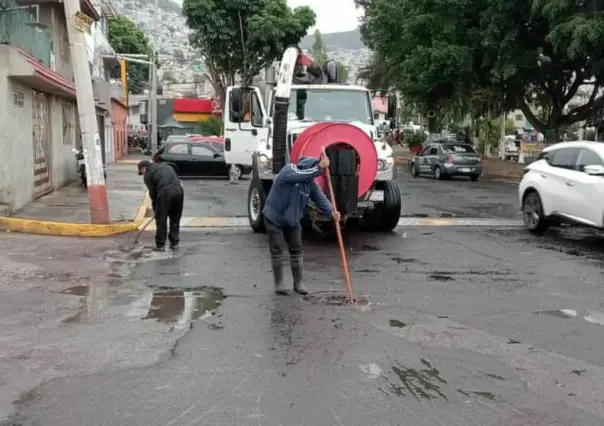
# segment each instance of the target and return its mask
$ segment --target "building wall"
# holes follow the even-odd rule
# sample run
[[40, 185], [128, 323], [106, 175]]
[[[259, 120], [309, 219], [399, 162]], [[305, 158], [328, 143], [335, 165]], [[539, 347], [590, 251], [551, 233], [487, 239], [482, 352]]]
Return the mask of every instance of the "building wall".
[[[0, 146], [2, 146], [2, 160], [0, 164], [0, 203], [8, 206], [10, 214], [20, 210], [34, 200], [34, 171], [32, 89], [15, 82], [7, 78], [7, 68], [3, 62], [4, 58], [0, 57], [0, 109], [6, 113], [0, 115], [0, 125], [3, 130], [0, 134]], [[76, 162], [72, 150], [75, 146], [75, 126], [64, 125], [64, 117], [63, 102], [71, 106], [66, 109], [65, 123], [74, 123], [76, 118], [76, 108], [75, 103], [56, 96], [51, 96], [50, 108], [51, 134], [49, 153], [50, 160], [49, 173], [53, 189], [58, 189], [76, 178]], [[15, 105], [15, 93], [23, 95], [23, 105]]]
[[[76, 178], [76, 162], [73, 150], [75, 147], [75, 124], [77, 109], [75, 102], [56, 96], [52, 96], [51, 105], [51, 127], [52, 135], [50, 151], [50, 176], [53, 189], [57, 190], [64, 186]], [[33, 152], [31, 159], [33, 162]]]
[[[8, 69], [5, 56], [0, 55], [0, 108], [3, 112], [0, 116], [0, 128], [4, 131], [0, 132], [0, 146], [2, 146], [2, 161], [0, 161], [0, 204], [8, 205], [9, 214], [31, 202], [33, 195], [34, 178], [32, 122], [32, 98], [30, 89], [21, 85], [11, 82], [7, 79]], [[14, 91], [23, 94], [23, 106], [14, 105]]]
[[39, 21], [47, 25], [51, 30], [53, 44], [54, 71], [69, 80], [73, 80], [73, 75], [70, 50], [64, 11], [62, 3], [58, 4], [47, 3], [49, 4], [39, 4]]
[[111, 119], [113, 126], [113, 148], [115, 160], [122, 159], [127, 154], [128, 150], [127, 138], [128, 132], [128, 108], [116, 100], [111, 100]]

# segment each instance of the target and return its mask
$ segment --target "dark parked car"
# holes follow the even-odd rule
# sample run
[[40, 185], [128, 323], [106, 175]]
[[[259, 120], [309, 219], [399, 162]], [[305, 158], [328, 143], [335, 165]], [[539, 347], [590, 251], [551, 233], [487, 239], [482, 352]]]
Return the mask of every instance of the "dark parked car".
[[441, 180], [453, 176], [467, 176], [474, 181], [478, 180], [482, 172], [482, 168], [481, 159], [471, 145], [462, 143], [441, 143], [430, 144], [421, 151], [410, 163], [410, 172], [412, 176], [416, 177], [422, 174], [430, 174], [436, 179]]
[[[153, 162], [163, 162], [168, 163], [173, 166], [179, 176], [184, 177], [217, 176], [229, 177], [229, 168], [225, 161], [223, 153], [218, 149], [214, 148], [210, 143], [202, 141], [186, 141], [166, 142], [153, 157]], [[251, 173], [251, 167], [247, 167], [237, 166], [242, 174], [247, 174]]]
[[223, 137], [212, 136], [190, 135], [187, 139], [187, 141], [196, 142], [207, 143], [220, 152], [224, 152], [225, 148], [225, 142]]

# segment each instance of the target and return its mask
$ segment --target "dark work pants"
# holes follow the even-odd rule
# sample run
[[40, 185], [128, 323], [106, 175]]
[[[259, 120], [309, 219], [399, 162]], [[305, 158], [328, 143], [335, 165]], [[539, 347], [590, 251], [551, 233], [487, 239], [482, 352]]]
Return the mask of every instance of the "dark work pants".
[[[168, 188], [158, 195], [157, 199], [155, 212], [156, 230], [155, 241], [156, 239], [156, 245], [160, 247], [165, 246], [167, 236], [171, 245], [178, 245], [180, 240], [179, 237], [180, 222], [182, 215], [184, 200], [184, 190], [179, 186], [174, 188]], [[168, 218], [169, 220], [169, 234], [168, 231]]]
[[[280, 227], [269, 220], [265, 218], [265, 222], [269, 243], [269, 248], [271, 256], [271, 262], [275, 274], [277, 269], [281, 270], [283, 266], [284, 260], [283, 254], [286, 246], [287, 246], [290, 256], [292, 272], [300, 272], [300, 281], [301, 279], [302, 257], [302, 237], [301, 226], [291, 227]], [[275, 276], [278, 281], [279, 277]]]

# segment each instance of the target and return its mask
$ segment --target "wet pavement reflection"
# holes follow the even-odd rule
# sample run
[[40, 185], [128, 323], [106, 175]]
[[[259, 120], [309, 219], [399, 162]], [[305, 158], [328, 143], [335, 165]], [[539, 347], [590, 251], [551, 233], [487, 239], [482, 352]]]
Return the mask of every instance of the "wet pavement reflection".
[[[155, 253], [148, 249], [141, 248], [131, 251], [123, 250], [104, 253], [106, 258], [112, 262], [112, 272], [107, 280], [64, 288], [60, 293], [81, 298], [81, 307], [72, 315], [64, 319], [65, 324], [84, 324], [100, 322], [107, 316], [121, 316], [127, 319], [154, 319], [162, 323], [187, 328], [192, 321], [206, 318], [213, 315], [225, 297], [221, 288], [201, 285], [180, 289], [174, 289], [169, 287], [151, 288], [133, 277], [137, 265], [144, 262], [154, 262], [164, 266], [160, 275], [171, 276], [169, 266], [175, 267], [178, 263], [172, 253]], [[175, 271], [174, 275], [180, 275], [184, 271]]]

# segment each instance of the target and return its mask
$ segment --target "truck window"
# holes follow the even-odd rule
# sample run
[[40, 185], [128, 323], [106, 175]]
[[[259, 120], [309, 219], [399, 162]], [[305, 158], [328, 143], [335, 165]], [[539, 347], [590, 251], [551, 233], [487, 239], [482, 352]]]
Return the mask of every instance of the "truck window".
[[246, 123], [251, 121], [251, 102], [252, 98], [251, 96], [251, 92], [247, 91], [243, 91], [243, 97], [244, 116], [242, 122]]
[[331, 121], [352, 122], [357, 121], [363, 124], [374, 125], [374, 114], [371, 107], [369, 92], [364, 90], [332, 89], [327, 86], [320, 89], [312, 88], [297, 88], [292, 90], [289, 107], [289, 116], [293, 119], [298, 119], [312, 121]]
[[251, 124], [255, 127], [262, 127], [264, 123], [262, 110], [261, 103], [260, 99], [258, 97], [256, 91], [251, 93], [252, 98], [251, 102], [252, 110]]

